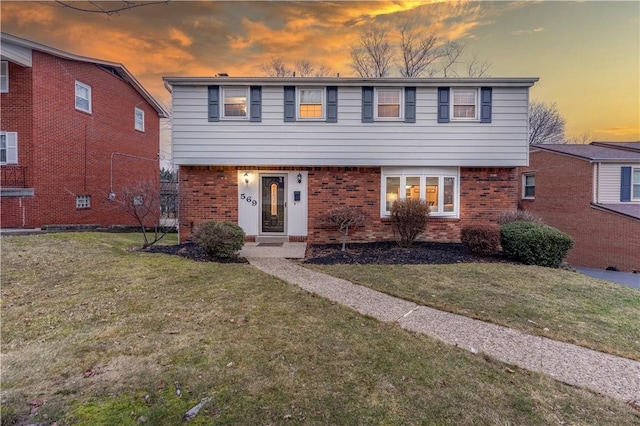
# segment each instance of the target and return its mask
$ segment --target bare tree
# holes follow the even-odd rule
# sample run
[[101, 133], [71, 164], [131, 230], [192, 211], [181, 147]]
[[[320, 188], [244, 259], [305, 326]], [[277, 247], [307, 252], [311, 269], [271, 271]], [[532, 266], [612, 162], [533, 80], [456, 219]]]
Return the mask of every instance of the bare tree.
[[417, 29], [414, 25], [404, 24], [400, 30], [400, 51], [402, 58], [397, 64], [401, 76], [410, 78], [419, 77], [427, 70], [429, 66], [440, 58], [444, 54], [441, 49], [436, 48], [438, 37], [433, 33], [426, 34], [422, 31]]
[[[124, 186], [116, 198], [111, 200], [119, 205], [125, 213], [134, 218], [141, 228], [144, 241], [141, 247], [144, 249], [154, 244], [162, 239], [169, 232], [170, 228], [161, 226], [160, 221], [161, 198], [159, 189], [156, 183], [151, 180], [146, 181], [140, 181]], [[149, 229], [153, 230], [151, 233]]]
[[269, 61], [269, 62], [262, 64], [260, 68], [264, 72], [266, 76], [273, 77], [286, 77], [291, 76], [292, 72], [281, 57], [274, 57], [272, 56]]
[[337, 228], [342, 234], [342, 251], [346, 251], [346, 241], [350, 230], [363, 225], [366, 223], [366, 216], [361, 209], [353, 206], [345, 206], [328, 211], [323, 217], [322, 222], [326, 227], [333, 228]]
[[529, 145], [556, 143], [565, 143], [564, 137], [565, 129], [565, 120], [558, 111], [555, 103], [548, 104], [538, 101], [531, 101], [529, 108]]
[[315, 71], [314, 76], [317, 77], [326, 77], [330, 76], [334, 74], [332, 70], [325, 64], [321, 63], [317, 68]]
[[377, 77], [385, 77], [389, 75], [391, 61], [394, 55], [394, 48], [388, 39], [386, 29], [379, 25], [377, 25], [361, 32], [357, 44], [351, 46], [352, 68], [362, 77], [368, 78]]
[[455, 73], [455, 65], [459, 60], [466, 46], [465, 42], [450, 41], [441, 47], [442, 52], [441, 57], [441, 70], [444, 78], [458, 75]]
[[468, 77], [489, 77], [488, 72], [491, 65], [488, 61], [480, 62], [476, 54], [473, 54], [469, 60], [466, 64], [467, 74]]
[[589, 144], [597, 139], [596, 135], [592, 132], [590, 131], [586, 131], [568, 138], [567, 139], [569, 144]]
[[[79, 2], [71, 1], [56, 1], [54, 2], [63, 7], [82, 12], [107, 14], [105, 15], [110, 16], [129, 9], [158, 4], [167, 4], [170, 0], [154, 1], [141, 1], [137, 2], [133, 1], [123, 1], [105, 2], [88, 1], [86, 7], [78, 6]], [[109, 3], [109, 7], [105, 7], [105, 3]]]
[[301, 77], [310, 77], [314, 75], [315, 67], [312, 62], [306, 59], [295, 60], [295, 75]]

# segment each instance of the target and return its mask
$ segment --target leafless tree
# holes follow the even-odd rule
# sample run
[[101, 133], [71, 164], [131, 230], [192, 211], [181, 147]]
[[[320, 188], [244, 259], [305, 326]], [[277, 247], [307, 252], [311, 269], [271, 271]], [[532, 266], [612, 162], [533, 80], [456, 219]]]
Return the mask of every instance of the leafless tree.
[[529, 145], [557, 143], [565, 143], [564, 135], [565, 131], [565, 120], [558, 111], [555, 103], [548, 104], [538, 101], [531, 101], [529, 108]]
[[389, 75], [391, 62], [394, 55], [394, 49], [387, 36], [387, 30], [383, 26], [377, 25], [360, 32], [360, 37], [357, 43], [351, 46], [351, 57], [352, 61], [351, 66], [362, 78], [385, 77]]
[[450, 41], [441, 47], [442, 54], [441, 55], [441, 70], [443, 77], [447, 77], [456, 76], [455, 65], [458, 62], [466, 47], [466, 44], [463, 42], [454, 41]]
[[295, 60], [295, 75], [301, 77], [309, 77], [314, 76], [315, 67], [313, 63], [306, 59]]
[[[102, 2], [94, 1], [83, 2], [71, 1], [56, 1], [54, 2], [63, 7], [82, 12], [106, 14], [105, 15], [110, 16], [129, 9], [158, 4], [165, 4], [169, 3], [169, 0], [155, 1], [115, 1], [111, 2], [101, 1]], [[82, 4], [86, 2], [86, 6]]]
[[162, 239], [169, 232], [170, 228], [164, 227], [160, 224], [160, 218], [161, 200], [159, 188], [153, 180], [140, 181], [124, 186], [121, 191], [112, 202], [116, 203], [125, 213], [134, 218], [141, 228], [144, 241], [142, 245], [143, 249], [149, 247]]
[[466, 64], [467, 74], [468, 77], [489, 77], [488, 72], [491, 65], [490, 63], [486, 61], [482, 62], [478, 59], [476, 54], [473, 54], [469, 60]]
[[268, 62], [261, 65], [261, 69], [267, 77], [286, 77], [291, 76], [292, 72], [281, 57], [274, 57], [272, 56]]
[[330, 76], [334, 74], [332, 70], [325, 64], [321, 63], [317, 68], [315, 71], [314, 75], [317, 77], [326, 77]]
[[434, 33], [425, 34], [423, 31], [419, 30], [414, 25], [404, 24], [400, 30], [400, 46], [401, 60], [398, 61], [397, 66], [401, 76], [410, 78], [419, 77], [426, 72], [430, 65], [439, 59], [442, 55], [443, 51], [437, 48], [438, 36]]
[[597, 140], [597, 139], [596, 135], [592, 132], [588, 131], [586, 131], [568, 138], [567, 137], [568, 143], [573, 144], [589, 144], [592, 142]]
[[350, 227], [353, 231], [354, 228], [364, 225], [366, 221], [366, 215], [359, 208], [352, 206], [345, 206], [331, 210], [326, 213], [322, 220], [323, 225], [330, 228], [337, 228], [342, 234], [342, 251], [346, 251], [346, 242]]

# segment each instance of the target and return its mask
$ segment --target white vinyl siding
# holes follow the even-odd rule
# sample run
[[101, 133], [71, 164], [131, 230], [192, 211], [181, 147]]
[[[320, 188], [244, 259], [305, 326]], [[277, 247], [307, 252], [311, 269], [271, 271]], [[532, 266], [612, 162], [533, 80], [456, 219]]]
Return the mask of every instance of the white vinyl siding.
[[[599, 169], [598, 173], [599, 177], [597, 184], [597, 189], [598, 199], [595, 200], [596, 203], [611, 204], [620, 203], [621, 181], [621, 167], [632, 167], [632, 180], [633, 178], [633, 171], [640, 169], [640, 164], [636, 163], [601, 163], [596, 165]], [[640, 203], [640, 199], [633, 198], [633, 187], [632, 185], [631, 202], [634, 203]]]
[[18, 164], [18, 136], [17, 132], [0, 132], [0, 164]]
[[492, 123], [451, 122], [446, 126], [437, 123], [437, 87], [418, 87], [416, 93], [416, 122], [410, 125], [397, 121], [362, 123], [362, 88], [358, 86], [339, 86], [338, 91], [338, 123], [313, 122], [283, 122], [284, 92], [282, 86], [262, 86], [262, 122], [251, 126], [232, 121], [208, 122], [207, 86], [173, 86], [173, 158], [178, 165], [227, 165], [370, 166], [437, 166], [504, 167], [526, 166], [528, 162], [528, 88], [493, 87]]
[[91, 87], [76, 80], [75, 85], [75, 109], [86, 112], [90, 114], [92, 110], [91, 101]]
[[0, 93], [8, 93], [9, 91], [9, 83], [8, 66], [8, 62], [6, 61], [0, 61]]
[[143, 132], [145, 131], [145, 119], [144, 110], [136, 107], [134, 109], [134, 119], [135, 125], [134, 123], [135, 130], [137, 130]]

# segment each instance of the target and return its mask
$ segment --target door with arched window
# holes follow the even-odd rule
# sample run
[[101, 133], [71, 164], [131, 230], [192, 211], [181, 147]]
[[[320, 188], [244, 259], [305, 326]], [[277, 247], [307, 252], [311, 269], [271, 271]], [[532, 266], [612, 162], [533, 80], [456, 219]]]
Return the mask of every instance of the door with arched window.
[[286, 175], [273, 175], [261, 175], [261, 233], [266, 234], [285, 234], [286, 229], [285, 225], [286, 221], [286, 202], [285, 198], [286, 190]]

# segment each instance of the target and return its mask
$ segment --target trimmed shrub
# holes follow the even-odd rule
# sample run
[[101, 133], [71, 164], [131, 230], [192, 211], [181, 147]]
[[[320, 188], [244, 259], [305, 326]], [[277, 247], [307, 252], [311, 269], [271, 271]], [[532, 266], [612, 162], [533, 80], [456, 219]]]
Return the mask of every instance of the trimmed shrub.
[[465, 226], [461, 229], [461, 241], [471, 253], [481, 256], [489, 256], [498, 253], [500, 248], [500, 231], [498, 227], [487, 225], [471, 225]]
[[501, 225], [504, 225], [511, 222], [520, 221], [537, 223], [542, 224], [544, 223], [541, 217], [537, 214], [533, 212], [525, 210], [516, 210], [512, 211], [508, 211], [502, 212], [498, 215], [497, 223]]
[[391, 208], [391, 216], [393, 221], [394, 231], [398, 243], [401, 247], [406, 248], [411, 247], [413, 243], [421, 232], [423, 232], [428, 222], [429, 214], [429, 207], [425, 201], [416, 199], [404, 199], [395, 201]]
[[201, 224], [196, 228], [193, 234], [193, 241], [211, 257], [220, 258], [235, 258], [244, 244], [245, 236], [243, 229], [234, 223], [209, 221]]
[[321, 220], [325, 227], [336, 228], [342, 233], [342, 251], [345, 251], [346, 247], [346, 242], [350, 228], [352, 229], [364, 225], [366, 220], [366, 216], [361, 209], [353, 206], [344, 206], [328, 211]]
[[501, 242], [505, 255], [524, 264], [552, 267], [559, 267], [568, 250], [573, 246], [573, 240], [569, 235], [555, 228], [545, 225], [529, 222], [518, 221], [508, 223], [502, 226], [500, 231], [501, 235]]

